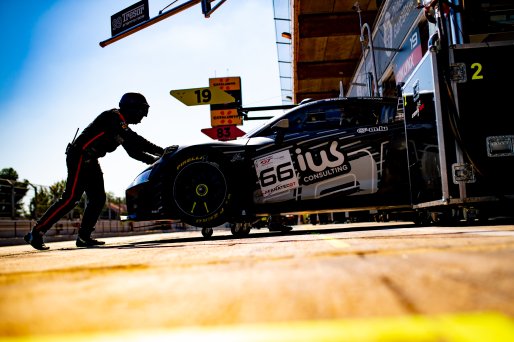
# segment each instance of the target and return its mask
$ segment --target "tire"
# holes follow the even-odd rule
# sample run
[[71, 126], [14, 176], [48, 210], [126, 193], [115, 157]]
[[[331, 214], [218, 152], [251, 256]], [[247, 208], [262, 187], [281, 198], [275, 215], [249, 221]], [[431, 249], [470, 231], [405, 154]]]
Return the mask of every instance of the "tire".
[[231, 224], [231, 232], [234, 236], [239, 237], [244, 237], [249, 235], [251, 228], [252, 227], [248, 224], [235, 223]]
[[203, 156], [194, 157], [188, 156], [181, 158], [176, 176], [173, 182], [172, 189], [173, 199], [182, 221], [190, 225], [198, 227], [207, 228], [218, 226], [226, 222], [229, 215], [232, 204], [232, 196], [228, 182], [228, 178], [220, 164], [209, 160]]
[[213, 228], [209, 227], [210, 228], [202, 228], [202, 235], [206, 238], [210, 238], [213, 234]]

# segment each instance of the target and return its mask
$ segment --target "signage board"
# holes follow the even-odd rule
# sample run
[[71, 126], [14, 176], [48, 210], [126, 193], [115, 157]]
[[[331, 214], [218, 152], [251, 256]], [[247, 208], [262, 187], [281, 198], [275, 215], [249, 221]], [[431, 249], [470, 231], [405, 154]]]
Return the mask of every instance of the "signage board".
[[236, 91], [241, 90], [241, 86], [240, 77], [224, 77], [220, 78], [210, 78], [209, 81], [209, 86], [213, 87], [217, 87], [223, 90], [227, 91]]
[[398, 53], [395, 57], [393, 66], [395, 74], [395, 78], [397, 83], [404, 82], [421, 60], [423, 56], [420, 36], [419, 29], [415, 28], [411, 33], [409, 37], [404, 44]]
[[195, 105], [220, 104], [231, 103], [235, 101], [234, 97], [230, 95], [226, 92], [216, 87], [206, 87], [202, 88], [195, 88], [187, 89], [171, 90], [169, 95], [171, 95], [183, 103], [189, 106]]
[[[393, 0], [385, 2], [381, 10], [381, 14], [377, 22], [374, 26], [376, 29], [373, 39], [375, 49], [379, 47], [398, 49], [404, 40], [409, 34], [411, 28], [423, 9], [417, 7], [414, 0]], [[375, 53], [377, 74], [379, 80], [394, 57], [395, 52], [391, 50], [386, 50], [381, 53]], [[371, 57], [369, 53], [366, 57], [367, 63], [370, 63]]]
[[234, 125], [228, 125], [224, 126], [219, 126], [200, 130], [205, 134], [213, 139], [223, 141], [229, 140], [233, 140], [244, 135], [246, 133], [241, 130]]
[[242, 117], [238, 113], [237, 108], [225, 108], [227, 109], [213, 110], [211, 108], [211, 126], [213, 127], [227, 125], [242, 125]]
[[148, 0], [143, 0], [138, 2], [111, 16], [111, 31], [112, 37], [120, 33], [145, 21], [149, 20], [149, 11]]
[[209, 78], [209, 88], [218, 88], [234, 97], [235, 101], [231, 103], [221, 104], [211, 104], [210, 108], [211, 112], [211, 124], [213, 127], [223, 125], [242, 125], [242, 118], [238, 113], [238, 108], [242, 107], [242, 100], [241, 81], [240, 77], [223, 77], [219, 78]]

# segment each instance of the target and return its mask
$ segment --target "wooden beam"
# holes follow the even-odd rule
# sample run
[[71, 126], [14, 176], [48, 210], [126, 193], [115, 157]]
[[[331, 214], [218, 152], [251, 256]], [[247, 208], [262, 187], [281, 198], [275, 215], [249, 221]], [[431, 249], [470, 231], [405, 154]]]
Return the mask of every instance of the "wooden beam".
[[314, 62], [297, 62], [297, 76], [298, 80], [303, 80], [313, 78], [330, 78], [341, 77], [341, 72], [345, 75], [349, 75], [353, 74], [355, 66], [359, 61], [356, 59], [349, 59], [345, 60], [326, 61]]
[[[300, 30], [299, 34], [301, 38], [328, 37], [333, 36], [356, 35], [360, 35], [360, 25], [358, 13], [351, 11], [352, 12], [330, 13], [323, 13], [301, 14], [298, 17], [298, 21]], [[362, 23], [367, 23], [371, 26], [377, 14], [377, 11], [372, 10], [361, 12], [362, 18]]]

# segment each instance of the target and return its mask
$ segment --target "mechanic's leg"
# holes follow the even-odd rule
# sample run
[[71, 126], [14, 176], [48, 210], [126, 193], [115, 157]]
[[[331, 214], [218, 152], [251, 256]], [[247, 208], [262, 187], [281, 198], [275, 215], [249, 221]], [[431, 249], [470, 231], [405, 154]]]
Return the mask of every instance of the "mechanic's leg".
[[79, 229], [76, 243], [77, 247], [89, 247], [98, 245], [102, 245], [106, 242], [96, 240], [91, 238], [91, 234], [95, 229], [94, 227], [98, 219], [105, 204], [106, 196], [104, 186], [103, 174], [97, 160], [92, 160], [88, 166], [88, 177], [85, 186], [85, 190], [87, 198], [87, 202], [80, 228]]
[[40, 219], [38, 219], [36, 224], [29, 233], [24, 236], [25, 241], [30, 244], [36, 249], [44, 250], [49, 249], [44, 243], [43, 238], [44, 234], [58, 221], [66, 214], [76, 206], [84, 191], [82, 179], [83, 175], [83, 162], [80, 156], [67, 155], [68, 176], [65, 189], [60, 198], [50, 206]]

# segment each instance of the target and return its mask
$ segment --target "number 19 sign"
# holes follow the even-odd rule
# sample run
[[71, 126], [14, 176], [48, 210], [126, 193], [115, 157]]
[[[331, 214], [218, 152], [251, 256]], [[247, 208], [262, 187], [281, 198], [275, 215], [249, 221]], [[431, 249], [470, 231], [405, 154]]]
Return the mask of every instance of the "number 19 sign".
[[189, 106], [198, 105], [217, 104], [221, 104], [230, 103], [235, 101], [234, 97], [221, 89], [216, 87], [206, 87], [202, 88], [195, 88], [187, 89], [171, 90], [170, 95], [174, 97], [183, 103]]

